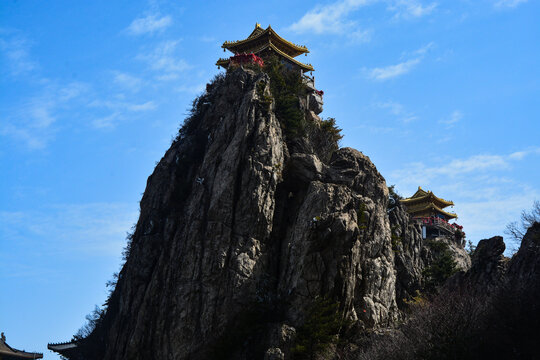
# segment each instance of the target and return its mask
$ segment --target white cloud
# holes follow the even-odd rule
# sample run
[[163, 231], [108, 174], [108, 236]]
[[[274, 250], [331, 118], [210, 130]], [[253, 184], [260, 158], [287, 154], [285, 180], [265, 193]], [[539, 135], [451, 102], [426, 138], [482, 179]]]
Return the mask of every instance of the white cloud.
[[78, 98], [87, 91], [87, 85], [82, 83], [75, 82], [62, 86], [50, 84], [44, 88], [42, 94], [31, 98], [15, 108], [10, 114], [6, 114], [3, 125], [0, 125], [0, 135], [7, 136], [22, 142], [31, 150], [35, 150], [44, 149], [55, 134], [56, 130], [53, 126], [56, 122], [60, 113], [73, 105], [71, 101]]
[[424, 6], [420, 1], [414, 0], [396, 0], [391, 2], [388, 9], [395, 12], [395, 17], [412, 18], [417, 18], [422, 17], [431, 13], [437, 7], [437, 3], [431, 3]]
[[114, 129], [118, 123], [125, 119], [125, 113], [128, 112], [135, 112], [133, 113], [144, 112], [154, 110], [157, 106], [154, 101], [149, 101], [142, 103], [134, 103], [122, 101], [102, 100], [95, 100], [88, 104], [89, 107], [107, 109], [113, 111], [108, 115], [96, 118], [90, 122], [94, 128], [101, 129]]
[[447, 129], [452, 127], [461, 120], [464, 116], [462, 112], [458, 110], [454, 110], [450, 115], [450, 116], [446, 118], [439, 121], [439, 123], [447, 125]]
[[151, 69], [160, 73], [156, 76], [158, 80], [173, 80], [178, 78], [180, 74], [192, 68], [186, 61], [176, 55], [179, 42], [179, 40], [169, 40], [160, 43], [151, 51], [147, 53], [139, 54], [137, 58], [146, 62], [147, 62]]
[[423, 184], [428, 185], [435, 182], [448, 182], [448, 184], [454, 184], [460, 181], [466, 182], [470, 180], [479, 179], [484, 183], [495, 176], [499, 181], [502, 172], [510, 171], [516, 161], [520, 161], [524, 159], [528, 156], [535, 156], [540, 155], [540, 148], [535, 147], [512, 153], [507, 155], [487, 154], [478, 154], [462, 159], [453, 159], [442, 164], [431, 166], [426, 165], [424, 162], [416, 162], [408, 164], [404, 168], [396, 170], [391, 173], [391, 179], [400, 179], [400, 186], [411, 192], [417, 186]]
[[368, 0], [345, 0], [322, 6], [319, 5], [306, 13], [301, 19], [290, 26], [290, 30], [300, 33], [309, 32], [313, 32], [317, 34], [328, 33], [341, 33], [349, 29], [355, 25], [355, 22], [345, 19], [349, 14], [359, 8], [373, 2]]
[[119, 72], [115, 72], [114, 75], [114, 80], [113, 78], [114, 83], [120, 86], [133, 92], [135, 92], [139, 91], [142, 83], [142, 80], [136, 77], [126, 73]]
[[434, 47], [434, 43], [432, 41], [426, 45], [410, 53], [404, 53], [401, 57], [406, 57], [414, 54], [414, 58], [398, 63], [398, 64], [381, 67], [377, 67], [370, 69], [363, 69], [369, 78], [379, 81], [383, 81], [403, 75], [410, 72], [413, 69], [423, 60], [428, 51]]
[[[0, 38], [0, 49], [4, 57], [6, 58], [9, 65], [9, 69], [12, 76], [16, 76], [31, 72], [37, 68], [38, 64], [30, 58], [29, 52], [30, 42], [23, 37], [16, 35], [12, 37], [5, 36], [4, 38]], [[9, 35], [9, 31], [8, 33], [5, 35]]]
[[406, 110], [402, 104], [396, 102], [390, 101], [385, 102], [379, 102], [374, 105], [377, 107], [383, 109], [387, 109], [391, 114], [395, 116], [401, 121], [405, 123], [408, 123], [418, 119], [418, 117], [413, 113]]
[[428, 166], [421, 162], [412, 163], [403, 169], [397, 170], [392, 173], [392, 177], [401, 179], [402, 183], [413, 187], [417, 184], [424, 184], [429, 183], [435, 179], [442, 177], [447, 178], [458, 178], [467, 174], [475, 173], [476, 174], [488, 171], [495, 171], [506, 170], [510, 168], [510, 164], [509, 160], [513, 159], [509, 156], [482, 154], [478, 154], [465, 159], [455, 159], [438, 166]]
[[497, 8], [514, 8], [521, 4], [525, 3], [529, 0], [499, 0], [495, 2], [494, 5]]
[[370, 78], [381, 81], [396, 77], [405, 74], [409, 72], [417, 65], [421, 62], [421, 58], [417, 58], [409, 60], [394, 65], [391, 65], [383, 67], [377, 67], [369, 70], [368, 74]]
[[414, 0], [343, 0], [325, 5], [317, 5], [302, 16], [298, 21], [293, 23], [289, 28], [290, 30], [298, 33], [333, 34], [338, 34], [345, 35], [354, 40], [369, 41], [370, 39], [371, 31], [359, 29], [360, 26], [357, 21], [350, 19], [350, 15], [364, 6], [382, 2], [388, 2], [388, 10], [395, 13], [395, 17], [409, 18], [420, 17], [430, 14], [436, 7], [437, 3], [430, 3], [424, 6], [420, 1]]
[[362, 43], [371, 41], [373, 31], [371, 30], [355, 30], [357, 31], [352, 31], [347, 34], [348, 39], [353, 43]]
[[525, 158], [526, 156], [531, 155], [540, 155], [540, 147], [535, 147], [537, 148], [532, 148], [521, 151], [518, 151], [511, 154], [509, 156], [510, 159], [519, 160], [521, 160]]
[[131, 111], [135, 112], [152, 110], [156, 108], [156, 104], [152, 101], [148, 101], [143, 103], [134, 103], [118, 101], [104, 100], [95, 100], [88, 104], [90, 107], [99, 108], [106, 108], [111, 110], [120, 111]]
[[158, 31], [162, 31], [168, 27], [172, 24], [172, 19], [169, 15], [161, 17], [156, 14], [152, 14], [145, 17], [141, 17], [134, 20], [132, 22], [127, 28], [127, 32], [133, 35], [152, 34]]
[[176, 88], [175, 89], [176, 91], [181, 92], [192, 94], [198, 94], [202, 93], [205, 89], [206, 88], [206, 84], [204, 83], [200, 83], [202, 84], [198, 84], [191, 86], [185, 86], [183, 85]]
[[94, 128], [101, 129], [111, 129], [115, 127], [117, 122], [118, 122], [120, 117], [120, 113], [116, 112], [112, 113], [112, 114], [92, 120], [91, 124]]
[[47, 250], [51, 254], [63, 252], [69, 253], [73, 251], [95, 256], [120, 256], [126, 235], [136, 220], [138, 212], [136, 204], [110, 203], [90, 203], [88, 204], [63, 204], [47, 206], [43, 208], [25, 211], [10, 212], [6, 211], [0, 211], [0, 236], [6, 241], [18, 243], [30, 240], [26, 239], [41, 239], [47, 243]]
[[209, 36], [203, 36], [199, 37], [199, 39], [200, 41], [209, 43], [212, 42], [217, 42], [217, 39], [215, 37]]
[[152, 110], [156, 108], [156, 104], [152, 101], [147, 101], [147, 102], [139, 104], [127, 104], [126, 108], [131, 111], [137, 112], [142, 111], [147, 111]]
[[434, 42], [431, 42], [413, 52], [414, 55], [418, 55], [422, 56], [424, 55], [432, 49], [434, 48], [435, 44]]
[[28, 149], [33, 150], [40, 150], [45, 148], [47, 144], [50, 139], [50, 134], [44, 132], [38, 133], [34, 129], [23, 126], [16, 126], [10, 123], [7, 123], [0, 128], [0, 135], [10, 137], [16, 140], [24, 143]]
[[489, 170], [501, 170], [510, 168], [506, 157], [498, 155], [475, 155], [465, 159], [455, 159], [444, 166], [437, 169], [432, 170], [441, 175], [454, 176], [461, 174]]
[[[465, 200], [455, 204], [459, 209], [459, 223], [463, 226], [468, 238], [474, 242], [497, 235], [504, 235], [505, 228], [507, 224], [518, 219], [522, 210], [530, 208], [534, 200], [539, 194], [534, 192], [534, 190], [520, 190], [518, 192], [510, 194], [497, 190], [497, 194], [493, 197], [486, 197], [482, 199], [474, 201], [469, 201]], [[511, 250], [513, 244], [507, 243], [507, 249]]]

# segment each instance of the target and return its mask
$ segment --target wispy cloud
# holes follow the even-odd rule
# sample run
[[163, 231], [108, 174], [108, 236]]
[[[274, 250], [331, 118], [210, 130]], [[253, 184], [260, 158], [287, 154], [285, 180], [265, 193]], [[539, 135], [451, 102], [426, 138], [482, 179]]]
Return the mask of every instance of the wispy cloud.
[[119, 256], [124, 243], [126, 234], [136, 220], [137, 214], [137, 204], [109, 203], [90, 203], [88, 204], [64, 204], [52, 205], [39, 209], [13, 212], [5, 211], [0, 211], [0, 234], [3, 240], [15, 243], [22, 243], [32, 241], [29, 239], [42, 239], [47, 245], [47, 251], [51, 253], [68, 252], [74, 251], [94, 256]]
[[396, 0], [390, 2], [389, 6], [389, 10], [395, 12], [395, 18], [417, 18], [422, 17], [428, 15], [434, 11], [437, 6], [435, 2], [424, 5], [419, 1], [415, 0]]
[[421, 62], [421, 58], [415, 58], [393, 65], [382, 67], [378, 67], [368, 70], [369, 77], [375, 80], [385, 80], [399, 76], [405, 74], [409, 72], [417, 65]]
[[172, 17], [168, 15], [166, 16], [162, 16], [155, 14], [151, 14], [145, 17], [140, 17], [132, 21], [126, 30], [130, 34], [134, 35], [151, 34], [162, 31], [171, 25], [172, 25]]
[[91, 121], [92, 126], [97, 129], [113, 129], [119, 121], [122, 115], [118, 112], [114, 112], [110, 114], [102, 117], [99, 117]]
[[149, 101], [141, 103], [135, 103], [116, 100], [95, 100], [88, 104], [89, 107], [101, 109], [106, 109], [112, 111], [110, 114], [96, 118], [91, 121], [92, 126], [97, 129], [112, 129], [116, 127], [118, 123], [126, 119], [126, 113], [130, 112], [134, 113], [143, 112], [154, 110], [157, 106], [154, 101]]
[[325, 5], [317, 5], [306, 13], [289, 27], [290, 30], [299, 33], [332, 34], [338, 34], [346, 36], [353, 40], [365, 42], [370, 40], [372, 31], [363, 29], [357, 21], [351, 19], [351, 15], [363, 7], [373, 4], [383, 2], [388, 3], [387, 9], [395, 14], [395, 18], [418, 18], [430, 14], [436, 8], [437, 4], [433, 2], [426, 5], [417, 0], [343, 0]]
[[[420, 64], [426, 54], [434, 45], [432, 42], [410, 53], [411, 54], [407, 57], [414, 56], [413, 58], [406, 60], [394, 65], [391, 65], [369, 69], [364, 68], [363, 71], [367, 74], [368, 78], [379, 81], [383, 81], [403, 75], [408, 73], [414, 69], [418, 64]], [[406, 56], [407, 52], [403, 55]]]
[[31, 44], [29, 40], [13, 31], [4, 31], [0, 33], [1, 36], [0, 41], [0, 48], [2, 56], [6, 58], [10, 73], [12, 76], [16, 76], [28, 73], [38, 68], [38, 63], [30, 58], [29, 51]]
[[509, 155], [509, 158], [513, 160], [521, 160], [530, 155], [540, 155], [540, 147], [536, 147], [538, 148], [532, 148], [520, 151], [515, 152]]
[[458, 110], [454, 110], [448, 117], [438, 121], [440, 122], [438, 123], [446, 125], [447, 129], [452, 127], [461, 120], [464, 116], [462, 112]]
[[200, 41], [209, 43], [211, 42], [215, 42], [218, 40], [215, 37], [211, 36], [203, 36], [199, 37], [199, 39]]
[[37, 150], [45, 148], [54, 135], [56, 131], [53, 127], [58, 118], [60, 112], [71, 106], [71, 100], [78, 98], [87, 91], [87, 84], [77, 82], [73, 82], [63, 86], [50, 84], [44, 88], [43, 93], [28, 100], [19, 108], [4, 117], [4, 125], [0, 125], [0, 135], [9, 137], [22, 142], [31, 150]]
[[361, 7], [374, 2], [369, 0], [346, 0], [333, 3], [323, 6], [318, 5], [314, 8], [306, 13], [301, 19], [290, 26], [291, 30], [299, 33], [308, 32], [313, 32], [317, 34], [328, 33], [342, 33], [355, 26], [355, 22], [346, 18], [348, 15]]
[[139, 78], [126, 73], [120, 72], [118, 72], [118, 71], [114, 73], [114, 77], [113, 79], [114, 83], [130, 91], [134, 92], [138, 92], [140, 89], [142, 84], [142, 80]]
[[106, 100], [96, 100], [89, 103], [89, 107], [106, 108], [111, 110], [122, 111], [131, 111], [135, 112], [152, 110], [156, 108], [156, 104], [152, 101], [148, 101], [143, 103], [134, 103], [118, 101]]
[[521, 4], [528, 2], [528, 0], [497, 0], [496, 2], [495, 0], [494, 6], [497, 8], [514, 8]]
[[191, 94], [199, 94], [205, 90], [206, 85], [205, 83], [201, 83], [191, 86], [185, 86], [183, 85], [176, 88], [175, 89], [176, 91]]
[[179, 78], [180, 74], [192, 68], [186, 61], [177, 55], [179, 40], [169, 40], [160, 43], [153, 49], [146, 53], [139, 54], [137, 58], [148, 63], [149, 67], [153, 70], [159, 73], [156, 77], [159, 80], [165, 81], [172, 80]]
[[378, 102], [374, 105], [379, 108], [388, 110], [391, 114], [395, 116], [401, 121], [405, 123], [408, 123], [418, 119], [418, 118], [415, 114], [411, 112], [406, 110], [402, 104], [392, 101], [387, 101], [385, 102]]
[[[528, 156], [536, 156], [540, 155], [540, 148], [535, 147], [505, 155], [489, 154], [478, 154], [462, 159], [453, 159], [444, 163], [433, 166], [429, 166], [422, 162], [416, 162], [408, 164], [404, 168], [394, 171], [391, 175], [392, 178], [399, 179], [402, 185], [410, 190], [420, 184], [429, 184], [433, 182], [442, 180], [454, 183], [460, 180], [467, 181], [472, 180], [473, 176], [480, 179], [484, 182], [488, 179], [499, 178], [501, 173], [510, 171], [515, 163], [524, 159]], [[496, 173], [500, 174], [496, 176], [490, 176]]]
[[489, 179], [500, 178], [500, 174], [506, 172], [510, 171], [515, 164], [529, 156], [536, 156], [540, 155], [540, 147], [534, 147], [504, 155], [496, 154], [478, 154], [462, 159], [457, 158], [435, 165], [429, 166], [424, 162], [416, 162], [407, 164], [406, 166], [391, 173], [391, 179], [399, 179], [401, 186], [410, 191], [419, 185], [425, 184], [440, 183], [455, 184], [461, 181], [466, 182], [471, 181], [475, 178], [485, 182]]

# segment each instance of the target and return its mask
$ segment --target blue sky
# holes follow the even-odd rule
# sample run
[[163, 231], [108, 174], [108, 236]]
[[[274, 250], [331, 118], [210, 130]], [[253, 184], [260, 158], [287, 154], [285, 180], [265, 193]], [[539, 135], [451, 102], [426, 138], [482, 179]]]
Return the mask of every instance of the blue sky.
[[250, 33], [256, 23], [269, 24], [285, 38], [308, 47], [311, 53], [298, 59], [313, 64], [317, 87], [325, 91], [324, 117], [335, 117], [345, 136], [341, 145], [355, 147], [370, 157], [389, 184], [394, 184], [402, 195], [410, 196], [420, 185], [453, 202], [467, 236], [472, 242], [504, 232], [505, 224], [518, 218], [521, 210], [530, 208], [535, 199], [540, 199], [540, 71], [538, 65], [540, 50], [539, 2], [531, 0], [465, 0], [443, 1], [397, 0], [296, 1], [235, 2], [131, 1], [5, 1], [0, 2], [0, 193], [0, 279], [4, 289], [0, 297], [0, 326], [12, 346], [44, 352], [46, 359], [57, 359], [46, 348], [46, 342], [70, 340], [94, 306], [102, 304], [107, 294], [105, 284], [119, 268], [126, 234], [138, 218], [138, 205], [146, 180], [174, 137], [193, 99], [218, 71], [214, 61], [223, 56], [222, 41], [242, 39]]

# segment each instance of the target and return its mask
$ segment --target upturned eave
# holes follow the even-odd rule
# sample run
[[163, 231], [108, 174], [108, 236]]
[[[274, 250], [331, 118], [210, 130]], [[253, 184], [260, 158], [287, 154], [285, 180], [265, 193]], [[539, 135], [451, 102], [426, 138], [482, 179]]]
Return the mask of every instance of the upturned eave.
[[268, 42], [270, 43], [277, 44], [277, 46], [287, 50], [292, 55], [289, 55], [295, 57], [301, 54], [309, 53], [307, 47], [295, 44], [285, 39], [280, 36], [274, 31], [270, 25], [264, 31], [258, 23], [255, 29], [246, 39], [235, 41], [225, 41], [221, 47], [234, 53], [243, 52], [238, 49], [251, 42], [256, 42], [261, 39], [265, 36], [268, 36]]

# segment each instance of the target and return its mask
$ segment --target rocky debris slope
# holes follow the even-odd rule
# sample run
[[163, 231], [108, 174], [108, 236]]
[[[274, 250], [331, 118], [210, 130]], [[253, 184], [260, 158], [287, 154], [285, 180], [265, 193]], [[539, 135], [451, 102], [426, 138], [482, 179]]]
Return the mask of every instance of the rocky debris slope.
[[319, 295], [338, 301], [341, 315], [360, 328], [372, 328], [395, 322], [400, 313], [397, 301], [421, 286], [422, 272], [431, 257], [415, 225], [409, 224], [404, 210], [399, 207], [388, 216], [388, 189], [384, 180], [368, 157], [353, 149], [343, 147], [332, 154], [321, 153], [324, 131], [317, 113], [321, 110], [319, 102], [300, 99], [300, 106], [311, 122], [305, 136], [295, 138], [284, 133], [283, 119], [277, 118], [268, 74], [238, 69], [216, 80], [195, 103], [192, 115], [149, 178], [141, 204], [141, 212], [124, 265], [103, 317], [92, 334], [80, 342], [81, 358], [111, 359], [124, 358], [198, 359], [219, 358], [251, 359], [256, 358], [282, 359], [288, 354], [297, 329], [304, 321], [307, 306]]

